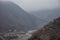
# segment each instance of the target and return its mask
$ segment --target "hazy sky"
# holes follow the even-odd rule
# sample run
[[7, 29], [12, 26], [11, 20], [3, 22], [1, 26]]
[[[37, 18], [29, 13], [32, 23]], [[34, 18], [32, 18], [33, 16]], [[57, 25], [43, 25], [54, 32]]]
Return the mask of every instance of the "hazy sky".
[[[24, 10], [29, 11], [42, 10], [46, 9], [50, 9], [58, 7], [58, 1], [56, 0], [8, 0], [16, 3], [20, 6], [24, 9]], [[2, 0], [5, 1], [7, 0]]]

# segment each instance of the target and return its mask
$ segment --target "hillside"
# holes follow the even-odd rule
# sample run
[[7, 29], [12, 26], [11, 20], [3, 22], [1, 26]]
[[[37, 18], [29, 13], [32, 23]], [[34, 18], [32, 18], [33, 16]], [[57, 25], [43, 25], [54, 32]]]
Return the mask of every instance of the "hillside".
[[16, 4], [11, 2], [1, 2], [0, 0], [0, 32], [7, 31], [12, 29], [13, 30], [17, 30], [22, 31], [20, 30], [25, 31], [27, 31], [33, 29], [37, 29], [40, 25], [41, 24], [45, 23], [41, 20], [43, 19], [40, 19], [30, 14], [29, 14]]
[[41, 28], [33, 33], [32, 36], [27, 40], [60, 40], [60, 17], [58, 18], [53, 20], [53, 22], [50, 22], [42, 28]]

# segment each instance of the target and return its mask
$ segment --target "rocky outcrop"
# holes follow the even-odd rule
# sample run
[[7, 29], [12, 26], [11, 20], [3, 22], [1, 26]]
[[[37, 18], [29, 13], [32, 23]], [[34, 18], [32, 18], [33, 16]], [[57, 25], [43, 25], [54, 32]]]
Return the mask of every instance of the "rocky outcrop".
[[55, 19], [51, 22], [50, 22], [42, 28], [33, 33], [32, 36], [27, 40], [60, 40], [60, 17], [56, 19]]

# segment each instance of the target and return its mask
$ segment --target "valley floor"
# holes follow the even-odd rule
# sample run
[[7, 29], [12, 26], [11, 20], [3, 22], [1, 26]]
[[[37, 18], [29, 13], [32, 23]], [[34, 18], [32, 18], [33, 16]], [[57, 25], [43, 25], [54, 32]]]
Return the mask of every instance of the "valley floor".
[[0, 39], [5, 40], [27, 40], [35, 30], [31, 30], [31, 31], [26, 32], [28, 33], [22, 32], [8, 32], [0, 33]]

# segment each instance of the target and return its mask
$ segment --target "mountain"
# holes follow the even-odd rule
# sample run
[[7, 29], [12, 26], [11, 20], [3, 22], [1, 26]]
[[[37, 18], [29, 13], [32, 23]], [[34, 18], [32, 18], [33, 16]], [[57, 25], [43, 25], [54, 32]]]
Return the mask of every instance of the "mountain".
[[20, 7], [16, 4], [11, 2], [0, 2], [0, 32], [7, 31], [11, 29], [13, 30], [14, 29], [21, 31], [21, 30], [26, 31], [33, 29], [39, 28], [37, 27], [40, 26], [40, 22], [41, 24], [45, 23], [40, 19], [32, 15], [31, 15], [25, 11]]
[[30, 40], [60, 40], [60, 17], [55, 19], [51, 22], [50, 22], [42, 28], [41, 28], [34, 32], [30, 38], [27, 39]]
[[43, 10], [39, 10], [31, 12], [29, 12], [37, 17], [47, 21], [50, 21], [54, 19], [55, 18], [59, 17], [60, 15], [60, 8], [57, 8], [53, 9], [49, 9]]

